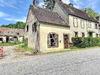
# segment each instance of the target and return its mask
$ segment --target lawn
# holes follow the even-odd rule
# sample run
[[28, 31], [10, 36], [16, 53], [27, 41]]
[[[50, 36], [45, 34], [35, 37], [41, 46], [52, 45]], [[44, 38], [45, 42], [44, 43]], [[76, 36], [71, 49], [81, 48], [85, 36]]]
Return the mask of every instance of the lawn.
[[20, 42], [14, 42], [12, 43], [0, 43], [0, 46], [12, 46], [20, 44], [23, 44]]
[[33, 52], [35, 50], [32, 48], [30, 48], [24, 45], [19, 46], [20, 49], [27, 51]]
[[57, 53], [65, 52], [74, 51], [83, 50], [95, 48], [99, 48], [100, 46], [94, 46], [96, 47], [92, 47], [80, 48], [74, 47], [70, 49], [65, 50], [53, 51], [49, 52], [45, 52], [44, 54], [48, 54]]

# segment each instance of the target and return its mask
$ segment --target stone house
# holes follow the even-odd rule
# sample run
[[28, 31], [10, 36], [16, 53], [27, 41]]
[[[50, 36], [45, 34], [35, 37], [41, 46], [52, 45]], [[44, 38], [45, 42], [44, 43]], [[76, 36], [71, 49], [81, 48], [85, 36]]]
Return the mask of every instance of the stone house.
[[[98, 21], [89, 16], [87, 13], [75, 8], [72, 4], [69, 5], [65, 4], [62, 2], [57, 1], [53, 10], [53, 11], [37, 7], [37, 0], [34, 0], [33, 5], [30, 5], [30, 6], [27, 18], [25, 29], [25, 38], [27, 39], [28, 43], [28, 47], [30, 47], [40, 51], [47, 50], [59, 50], [68, 49], [71, 45], [72, 41], [71, 40], [72, 37], [84, 37], [91, 36], [96, 37], [97, 35], [95, 34], [98, 34]], [[97, 28], [94, 27], [96, 27], [97, 25]]]
[[57, 0], [53, 10], [54, 11], [58, 13], [70, 27], [70, 42], [72, 42], [71, 39], [73, 37], [88, 37], [89, 36], [98, 37], [99, 32], [98, 21], [90, 16], [86, 13], [86, 9], [85, 11], [82, 11], [74, 7], [74, 5], [70, 3], [69, 5], [66, 4], [61, 1], [59, 1]]
[[100, 36], [100, 16], [97, 16], [96, 18], [99, 22], [99, 28], [98, 26], [99, 30], [99, 38]]
[[22, 42], [22, 41], [24, 37], [24, 29], [16, 29], [10, 28], [0, 27], [0, 42], [3, 43], [7, 43], [11, 40], [9, 39], [13, 39], [13, 41], [18, 42], [16, 41]]

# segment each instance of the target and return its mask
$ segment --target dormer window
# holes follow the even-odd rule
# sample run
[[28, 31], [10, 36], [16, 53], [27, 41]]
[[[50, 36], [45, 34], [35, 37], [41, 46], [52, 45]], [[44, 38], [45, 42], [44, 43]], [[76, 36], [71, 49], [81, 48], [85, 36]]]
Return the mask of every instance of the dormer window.
[[0, 35], [2, 33], [0, 30]]
[[10, 33], [9, 31], [8, 34]]

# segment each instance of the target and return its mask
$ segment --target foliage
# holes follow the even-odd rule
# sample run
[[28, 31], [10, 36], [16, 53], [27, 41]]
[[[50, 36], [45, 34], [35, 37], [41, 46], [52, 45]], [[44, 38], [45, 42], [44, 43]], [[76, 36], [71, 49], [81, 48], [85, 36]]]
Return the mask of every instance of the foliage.
[[[48, 9], [52, 10], [53, 9], [55, 4], [55, 0], [44, 0], [46, 9]], [[58, 0], [61, 1], [63, 0]]]
[[26, 38], [27, 39], [23, 38], [22, 42], [23, 42], [26, 47], [28, 44], [28, 39]]
[[[86, 8], [87, 13], [92, 17], [96, 19], [97, 16], [100, 16], [100, 14], [96, 12], [91, 8]], [[85, 9], [80, 9], [83, 11], [85, 11]]]
[[25, 23], [19, 21], [14, 24], [5, 25], [1, 25], [1, 27], [14, 28], [24, 29], [25, 25]]
[[81, 36], [79, 41], [79, 38], [72, 38], [72, 40], [74, 44], [74, 46], [78, 47], [79, 48], [84, 48], [89, 47], [100, 46], [100, 38], [95, 38], [91, 37], [81, 38]]
[[11, 43], [1, 43], [0, 46], [12, 46], [17, 45], [22, 43], [20, 42], [13, 42]]
[[19, 46], [20, 49], [24, 49], [25, 51], [29, 51], [33, 52], [35, 50], [32, 48], [30, 48], [25, 45], [23, 45]]
[[80, 49], [78, 47], [74, 46], [74, 47], [69, 48], [71, 49]]
[[80, 37], [76, 37], [78, 38], [72, 38], [72, 40], [75, 46], [76, 45], [77, 45], [82, 42], [82, 38]]
[[12, 38], [10, 38], [9, 41], [14, 41], [14, 39]]

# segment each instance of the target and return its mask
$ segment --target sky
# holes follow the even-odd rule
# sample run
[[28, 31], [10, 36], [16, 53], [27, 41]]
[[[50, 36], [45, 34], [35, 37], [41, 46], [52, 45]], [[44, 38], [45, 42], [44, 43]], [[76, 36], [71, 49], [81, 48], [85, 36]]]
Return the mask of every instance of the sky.
[[[12, 23], [16, 23], [18, 21], [26, 22], [26, 20], [30, 4], [33, 4], [33, 0], [0, 0], [0, 25], [4, 25], [2, 24], [6, 25]], [[67, 4], [71, 3], [74, 4], [75, 7], [79, 9], [83, 8], [87, 8], [91, 7], [94, 11], [100, 13], [100, 9], [99, 4], [100, 6], [100, 0], [62, 0], [63, 2]], [[38, 6], [41, 7], [42, 7], [43, 1], [44, 0], [37, 0], [39, 1]]]

